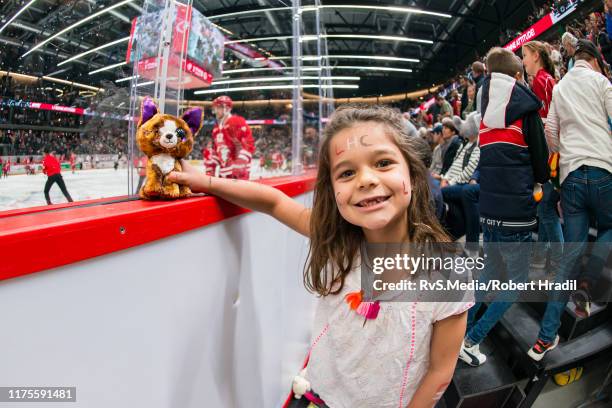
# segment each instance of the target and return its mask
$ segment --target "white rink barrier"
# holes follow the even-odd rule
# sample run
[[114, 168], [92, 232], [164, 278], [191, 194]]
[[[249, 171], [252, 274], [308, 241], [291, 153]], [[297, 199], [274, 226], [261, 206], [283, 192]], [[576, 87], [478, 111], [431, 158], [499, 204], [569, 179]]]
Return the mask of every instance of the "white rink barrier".
[[[43, 212], [0, 218], [0, 249], [6, 261], [0, 269], [0, 318], [3, 323], [0, 349], [4, 350], [0, 365], [0, 386], [31, 387], [59, 386], [76, 387], [76, 402], [54, 403], [55, 407], [109, 408], [274, 407], [282, 404], [307, 352], [315, 297], [303, 289], [302, 270], [308, 249], [306, 239], [265, 215], [257, 213], [248, 213], [150, 242], [76, 262], [33, 273], [48, 261], [62, 264], [51, 255], [59, 250], [58, 258], [79, 256], [70, 252], [119, 245], [102, 234], [91, 235], [98, 227], [115, 229], [117, 225], [134, 225], [117, 231], [117, 242], [136, 230], [139, 234], [179, 222], [174, 203], [153, 204], [160, 212], [157, 223], [150, 222], [146, 211], [152, 204], [135, 201], [128, 204], [143, 206], [142, 213], [130, 223], [133, 216], [103, 205], [84, 208], [66, 209], [47, 215]], [[44, 225], [39, 232], [52, 235], [38, 238], [39, 246], [19, 250], [19, 243], [26, 245], [23, 225], [41, 217]], [[230, 205], [213, 198], [195, 199], [193, 206], [206, 201], [200, 213], [205, 214], [210, 203], [223, 211]], [[59, 216], [73, 221], [66, 235], [52, 233], [59, 223]], [[294, 198], [309, 206], [312, 193], [302, 193]], [[104, 220], [90, 219], [105, 211], [109, 214]], [[0, 402], [0, 406], [22, 406], [26, 404]], [[144, 242], [148, 238], [140, 236], [131, 239]], [[12, 231], [15, 241], [5, 241]], [[36, 234], [37, 226], [31, 225], [31, 233]], [[83, 242], [73, 240], [80, 235]]]

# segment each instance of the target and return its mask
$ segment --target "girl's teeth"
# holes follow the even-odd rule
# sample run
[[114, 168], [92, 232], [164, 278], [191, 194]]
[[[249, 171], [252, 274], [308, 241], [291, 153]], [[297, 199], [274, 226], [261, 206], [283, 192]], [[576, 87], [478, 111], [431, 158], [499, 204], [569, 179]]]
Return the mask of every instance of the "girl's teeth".
[[364, 207], [366, 207], [377, 204], [383, 201], [384, 201], [384, 197], [379, 197], [381, 198], [378, 198], [366, 201], [361, 205]]

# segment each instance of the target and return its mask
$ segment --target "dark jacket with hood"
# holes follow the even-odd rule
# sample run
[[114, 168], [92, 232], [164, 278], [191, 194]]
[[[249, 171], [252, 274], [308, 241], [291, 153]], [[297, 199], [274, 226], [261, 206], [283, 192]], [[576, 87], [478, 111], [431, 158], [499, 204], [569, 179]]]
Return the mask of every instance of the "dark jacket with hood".
[[482, 224], [500, 229], [516, 231], [526, 231], [534, 229], [537, 225], [536, 214], [536, 202], [533, 197], [534, 182], [543, 183], [549, 179], [548, 162], [548, 151], [542, 122], [538, 113], [542, 106], [541, 102], [526, 86], [507, 75], [499, 73], [493, 73], [483, 81], [482, 96], [482, 121], [480, 127], [480, 219]]

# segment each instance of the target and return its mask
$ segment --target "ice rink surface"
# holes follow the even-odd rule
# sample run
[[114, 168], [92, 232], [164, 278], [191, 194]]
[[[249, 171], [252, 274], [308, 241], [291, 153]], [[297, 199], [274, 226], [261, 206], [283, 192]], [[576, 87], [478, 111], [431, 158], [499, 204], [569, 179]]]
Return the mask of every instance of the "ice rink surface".
[[[74, 201], [102, 198], [124, 195], [128, 194], [128, 174], [127, 169], [120, 169], [116, 170], [112, 169], [101, 169], [77, 171], [73, 174], [65, 169], [62, 173], [67, 189]], [[40, 173], [35, 175], [15, 175], [0, 179], [0, 211], [36, 206], [45, 205], [44, 188], [47, 178], [44, 174]], [[56, 183], [50, 190], [50, 196], [52, 203], [65, 203], [66, 200]]]
[[[128, 172], [126, 168], [116, 170], [111, 169], [99, 169], [76, 171], [75, 175], [63, 169], [62, 173], [67, 189], [74, 201], [78, 201], [128, 195]], [[0, 179], [0, 211], [29, 207], [45, 205], [44, 188], [47, 178], [44, 174], [40, 173], [34, 175], [10, 175], [9, 177]], [[261, 170], [254, 161], [252, 169], [251, 178], [256, 179], [260, 177], [273, 177], [290, 174], [288, 171], [271, 171]], [[50, 197], [53, 204], [67, 202], [56, 183], [50, 190]], [[135, 176], [135, 186], [139, 178]]]

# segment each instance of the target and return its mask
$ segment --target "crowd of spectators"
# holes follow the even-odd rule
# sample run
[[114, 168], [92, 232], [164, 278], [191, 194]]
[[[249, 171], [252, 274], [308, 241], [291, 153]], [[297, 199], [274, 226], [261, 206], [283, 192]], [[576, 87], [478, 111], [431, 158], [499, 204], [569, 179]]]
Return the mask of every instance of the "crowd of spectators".
[[[507, 280], [525, 281], [531, 267], [547, 265], [558, 279], [577, 278], [580, 289], [574, 295], [574, 307], [579, 316], [589, 316], [591, 299], [601, 266], [583, 271], [580, 266], [581, 246], [576, 244], [586, 242], [588, 228], [593, 225], [597, 230], [597, 241], [608, 243], [612, 240], [611, 209], [598, 206], [593, 200], [603, 202], [612, 198], [604, 189], [587, 190], [594, 181], [609, 180], [612, 170], [612, 141], [611, 137], [612, 91], [610, 70], [612, 33], [612, 0], [605, 0], [601, 10], [590, 13], [584, 21], [569, 18], [564, 34], [526, 43], [515, 53], [498, 47], [491, 49], [486, 58], [473, 62], [464, 73], [438, 89], [437, 95], [424, 98], [422, 105], [404, 115], [413, 135], [429, 144], [430, 189], [439, 218], [454, 237], [466, 236], [466, 254], [475, 257], [480, 249], [479, 240], [484, 240], [484, 252], [496, 250], [487, 242], [532, 243], [532, 230], [537, 227], [537, 237], [546, 250], [533, 253], [495, 255], [498, 268], [505, 269]], [[459, 357], [471, 365], [482, 365], [487, 358], [477, 347], [515, 298], [505, 302], [492, 302], [483, 316], [476, 320], [479, 304], [470, 310], [468, 329]], [[537, 341], [527, 354], [537, 362], [559, 342], [560, 316], [569, 298], [563, 295], [548, 303]], [[560, 245], [564, 240], [572, 243], [571, 249], [560, 251]], [[550, 10], [542, 9], [532, 18], [537, 19]], [[602, 260], [596, 256], [588, 262], [596, 264]], [[599, 192], [597, 197], [588, 195], [586, 190]], [[563, 7], [562, 2], [555, 2], [552, 7]], [[590, 225], [589, 220], [599, 220]]]
[[79, 89], [70, 86], [39, 80], [33, 83], [25, 83], [15, 80], [10, 76], [5, 75], [0, 77], [0, 96], [3, 98], [53, 104], [58, 104], [66, 106], [82, 107], [83, 108], [87, 107], [88, 103], [87, 99], [79, 95]]
[[[464, 119], [477, 108], [476, 91], [485, 73], [485, 65], [481, 59], [468, 67], [465, 73], [449, 80], [436, 94], [413, 100], [409, 99], [391, 104], [396, 108], [410, 112], [409, 119], [422, 133], [426, 132], [428, 141], [433, 145], [432, 128], [445, 117], [458, 116]], [[46, 141], [50, 147], [56, 147], [60, 150], [94, 154], [120, 152], [125, 153], [127, 141], [126, 130], [119, 126], [102, 129], [88, 130], [79, 135], [75, 133], [32, 130], [26, 131], [18, 130], [8, 131], [17, 142], [11, 143], [11, 153], [16, 155], [40, 153]], [[595, 42], [600, 48], [606, 61], [612, 60], [612, 43], [606, 29], [606, 20], [603, 12], [593, 12], [583, 21], [573, 21], [567, 25], [563, 39], [554, 39], [546, 43], [555, 67], [555, 77], [558, 81], [572, 64], [573, 45], [578, 39], [585, 38]], [[274, 103], [252, 106], [241, 106], [238, 102], [233, 111], [247, 119], [271, 119], [288, 122], [285, 126], [274, 126], [266, 125], [253, 127], [256, 143], [256, 157], [262, 157], [267, 150], [280, 151], [286, 157], [290, 157], [290, 127], [291, 105]], [[77, 91], [68, 87], [50, 88], [41, 81], [33, 84], [19, 84], [7, 75], [0, 78], [0, 94], [5, 98], [86, 107], [86, 100], [80, 97]], [[12, 115], [8, 106], [0, 106], [0, 123], [9, 122], [22, 125], [47, 126], [76, 129], [86, 127], [87, 118], [72, 114], [17, 108], [13, 108]], [[572, 2], [567, 0], [557, 0], [551, 5], [545, 4], [530, 15], [521, 27], [517, 27], [513, 35], [518, 33], [551, 11], [560, 10]], [[291, 91], [278, 90], [266, 92], [251, 91], [245, 95], [245, 99], [291, 99]], [[192, 156], [197, 159], [201, 158], [201, 152], [213, 126], [205, 126], [196, 139], [196, 144]], [[419, 103], [428, 102], [427, 110], [419, 109]]]
[[0, 146], [13, 156], [36, 155], [42, 155], [44, 150], [54, 151], [60, 155], [67, 155], [71, 152], [78, 154], [113, 154], [120, 153], [125, 154], [127, 150], [127, 133], [118, 127], [89, 130], [85, 132], [72, 132], [23, 129], [9, 130], [0, 129]]

